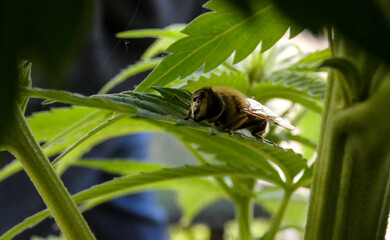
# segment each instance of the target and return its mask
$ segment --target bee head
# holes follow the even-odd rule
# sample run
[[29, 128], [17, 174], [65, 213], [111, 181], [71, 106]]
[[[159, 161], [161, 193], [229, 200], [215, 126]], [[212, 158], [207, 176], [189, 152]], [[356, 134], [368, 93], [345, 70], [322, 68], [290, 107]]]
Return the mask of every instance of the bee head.
[[192, 96], [191, 109], [191, 113], [190, 117], [196, 122], [211, 119], [221, 114], [224, 108], [224, 104], [222, 98], [210, 88], [203, 88], [196, 91]]

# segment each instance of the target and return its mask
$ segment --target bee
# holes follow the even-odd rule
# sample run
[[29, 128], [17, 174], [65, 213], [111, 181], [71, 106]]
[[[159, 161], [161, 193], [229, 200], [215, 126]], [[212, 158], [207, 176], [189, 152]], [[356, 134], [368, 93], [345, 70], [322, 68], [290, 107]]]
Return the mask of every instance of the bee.
[[269, 122], [288, 129], [294, 129], [294, 126], [271, 110], [255, 100], [247, 97], [241, 93], [232, 89], [222, 88], [202, 88], [193, 93], [190, 104], [185, 104], [190, 107], [186, 120], [191, 119], [195, 121], [195, 122], [206, 121], [213, 124], [217, 129], [228, 131], [231, 135], [233, 130], [244, 129], [249, 130], [252, 135], [258, 139], [265, 140], [263, 137], [268, 123]]

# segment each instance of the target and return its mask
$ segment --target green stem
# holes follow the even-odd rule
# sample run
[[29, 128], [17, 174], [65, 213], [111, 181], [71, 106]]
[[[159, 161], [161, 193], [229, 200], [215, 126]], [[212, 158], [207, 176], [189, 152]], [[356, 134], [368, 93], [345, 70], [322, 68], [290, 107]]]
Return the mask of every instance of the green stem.
[[129, 115], [123, 114], [122, 113], [114, 116], [103, 123], [99, 125], [93, 129], [85, 135], [75, 143], [67, 149], [50, 164], [55, 167], [56, 167], [62, 159], [74, 150], [74, 149], [94, 135], [106, 127], [128, 116]]
[[[239, 226], [240, 240], [251, 240], [252, 238], [250, 229], [252, 217], [253, 207], [253, 201], [251, 196], [247, 196], [238, 194], [231, 189], [226, 183], [222, 177], [214, 177], [218, 184], [236, 205], [236, 219]], [[251, 190], [253, 189], [255, 184], [255, 180], [251, 179], [231, 179], [235, 183], [239, 182], [244, 184]], [[183, 143], [194, 155], [202, 164], [207, 164], [207, 161], [193, 148], [187, 143], [183, 142]]]
[[67, 191], [63, 183], [55, 172], [32, 133], [21, 111], [18, 107], [13, 114], [13, 124], [8, 134], [5, 138], [4, 144], [6, 149], [10, 151], [22, 164], [26, 172], [37, 189], [64, 235], [70, 240], [89, 239], [95, 239], [87, 224], [78, 210], [76, 205]]
[[[234, 199], [236, 196], [233, 192], [231, 188], [227, 185], [223, 178], [224, 177], [214, 177], [214, 178], [225, 193], [234, 201]], [[192, 147], [187, 143], [183, 141], [183, 145], [187, 147], [192, 154], [198, 159], [201, 164], [207, 164], [207, 161]]]
[[[378, 69], [382, 65], [338, 35], [337, 39], [332, 37], [334, 57], [339, 58], [354, 59], [355, 66], [364, 77], [357, 79], [357, 91], [359, 95], [358, 102], [351, 102], [351, 105], [346, 105], [343, 97], [344, 91], [351, 91], [351, 86], [344, 90], [340, 74], [331, 74], [328, 83], [320, 142], [318, 146], [318, 158], [314, 170], [305, 236], [306, 240], [327, 240], [384, 239], [389, 210], [390, 174], [388, 170], [390, 166], [389, 138], [390, 128], [388, 121], [390, 114], [389, 106], [390, 102], [388, 95], [390, 91], [390, 72], [383, 72], [378, 76]], [[372, 82], [374, 75], [379, 77], [375, 89], [368, 96], [367, 92], [373, 86], [365, 86]], [[377, 67], [367, 68], [367, 62], [376, 65]], [[349, 86], [354, 79], [348, 79]]]
[[238, 238], [241, 240], [251, 240], [252, 238], [250, 227], [251, 225], [252, 216], [253, 202], [251, 198], [242, 196], [243, 197], [236, 197], [235, 203], [236, 207], [236, 217], [238, 224], [240, 237]]
[[282, 202], [275, 216], [271, 225], [271, 227], [265, 238], [265, 240], [273, 240], [275, 237], [280, 228], [280, 225], [282, 221], [283, 217], [285, 213], [293, 191], [289, 190], [286, 190], [285, 194], [284, 194]]

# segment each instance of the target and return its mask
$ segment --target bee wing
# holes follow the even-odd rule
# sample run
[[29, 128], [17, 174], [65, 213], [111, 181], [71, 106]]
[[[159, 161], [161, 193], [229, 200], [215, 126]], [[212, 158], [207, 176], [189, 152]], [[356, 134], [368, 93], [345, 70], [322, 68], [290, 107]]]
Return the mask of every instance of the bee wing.
[[249, 98], [247, 98], [248, 106], [243, 109], [245, 112], [251, 115], [264, 119], [277, 125], [288, 129], [295, 129], [295, 127], [291, 125], [288, 121], [284, 119], [275, 113], [270, 109], [253, 99]]

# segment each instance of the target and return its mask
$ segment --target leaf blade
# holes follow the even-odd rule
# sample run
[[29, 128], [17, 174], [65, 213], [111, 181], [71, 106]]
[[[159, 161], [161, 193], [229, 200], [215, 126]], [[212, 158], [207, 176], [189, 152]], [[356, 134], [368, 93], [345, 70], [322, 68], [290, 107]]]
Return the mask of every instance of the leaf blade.
[[[182, 32], [189, 35], [179, 40], [169, 47], [167, 50], [173, 53], [166, 57], [160, 65], [149, 75], [147, 79], [136, 88], [136, 91], [150, 91], [149, 86], [163, 86], [179, 77], [184, 78], [198, 69], [204, 64], [205, 73], [220, 64], [235, 51], [235, 57], [234, 62], [240, 61], [248, 55], [258, 44], [262, 39], [267, 47], [272, 46], [287, 30], [289, 26], [289, 22], [277, 14], [272, 4], [267, 1], [262, 1], [254, 6], [257, 6], [251, 14], [247, 15], [240, 9], [224, 8], [223, 1], [215, 0], [208, 3], [206, 6], [212, 8], [215, 12], [203, 14], [186, 27]], [[273, 32], [268, 30], [269, 25], [276, 24], [277, 27], [270, 27], [270, 29], [280, 29]], [[278, 21], [273, 22], [273, 18], [277, 18]]]

